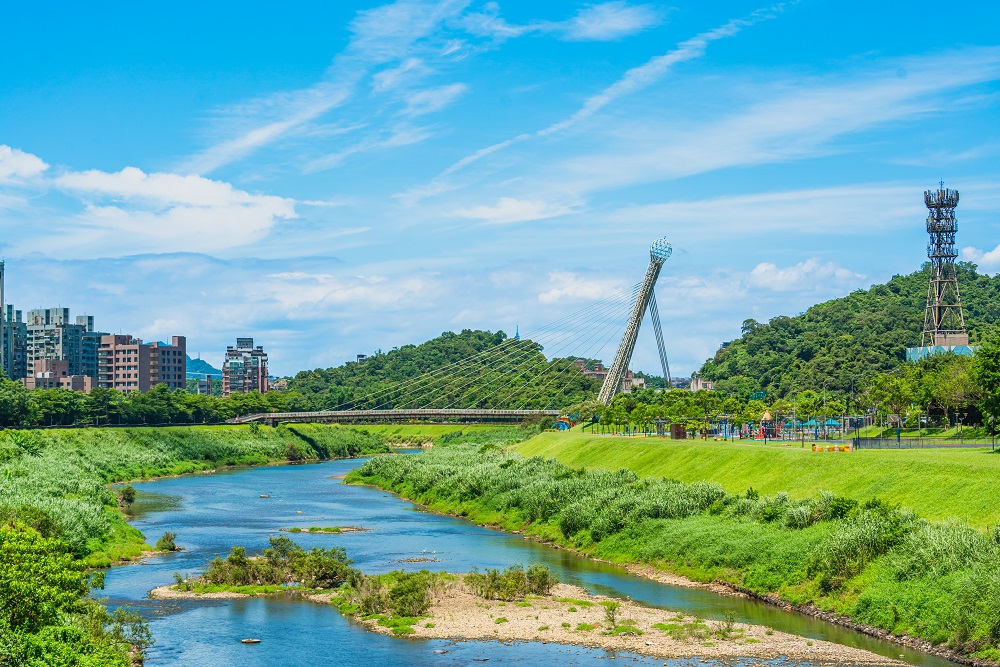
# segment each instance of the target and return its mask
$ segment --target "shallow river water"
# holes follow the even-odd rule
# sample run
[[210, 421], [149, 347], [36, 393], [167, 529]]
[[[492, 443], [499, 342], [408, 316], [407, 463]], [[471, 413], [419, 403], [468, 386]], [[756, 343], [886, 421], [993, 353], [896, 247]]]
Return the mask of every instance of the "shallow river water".
[[[785, 612], [757, 602], [726, 597], [705, 591], [658, 584], [629, 574], [619, 568], [598, 563], [509, 534], [478, 527], [466, 521], [425, 512], [391, 494], [369, 488], [344, 485], [338, 477], [363, 463], [359, 460], [341, 460], [317, 464], [264, 467], [185, 476], [135, 484], [141, 495], [133, 507], [136, 525], [152, 543], [165, 531], [174, 531], [184, 551], [109, 570], [103, 594], [112, 605], [129, 605], [146, 615], [157, 642], [148, 653], [147, 666], [278, 667], [351, 664], [364, 667], [463, 665], [489, 658], [488, 662], [529, 666], [594, 664], [594, 660], [612, 658], [608, 651], [534, 642], [507, 644], [483, 641], [411, 640], [367, 632], [329, 606], [283, 598], [207, 601], [148, 599], [150, 589], [173, 582], [173, 573], [195, 574], [214, 556], [225, 556], [234, 544], [256, 552], [266, 547], [269, 536], [292, 526], [361, 526], [369, 531], [330, 535], [290, 534], [301, 546], [343, 546], [358, 567], [367, 572], [427, 568], [457, 572], [516, 564], [545, 563], [564, 581], [604, 595], [616, 596], [708, 618], [723, 618], [727, 611], [736, 612], [737, 620], [866, 649], [915, 664], [933, 667], [953, 664], [826, 623]], [[619, 653], [613, 657], [632, 665], [663, 665], [664, 661]], [[432, 557], [438, 562], [413, 564], [402, 559]], [[261, 644], [243, 645], [240, 638], [259, 637]], [[679, 659], [670, 665], [708, 664]], [[808, 664], [780, 660], [770, 664]]]

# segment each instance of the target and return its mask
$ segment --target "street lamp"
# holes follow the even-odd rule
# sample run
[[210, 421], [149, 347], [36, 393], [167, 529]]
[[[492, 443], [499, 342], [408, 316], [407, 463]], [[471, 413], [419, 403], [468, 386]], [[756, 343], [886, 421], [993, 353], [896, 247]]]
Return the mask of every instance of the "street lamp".
[[823, 411], [824, 441], [827, 440], [827, 408], [826, 399], [828, 380], [825, 380], [823, 386]]

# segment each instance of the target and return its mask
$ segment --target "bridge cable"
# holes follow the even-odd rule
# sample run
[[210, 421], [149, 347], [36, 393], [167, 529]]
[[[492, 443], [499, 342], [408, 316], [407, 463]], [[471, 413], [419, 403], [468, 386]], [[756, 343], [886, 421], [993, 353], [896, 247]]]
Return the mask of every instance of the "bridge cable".
[[[629, 302], [624, 304], [613, 313], [614, 316], [599, 323], [600, 328], [593, 333], [594, 329], [587, 330], [575, 336], [556, 350], [563, 351], [571, 345], [577, 346], [576, 339], [591, 333], [589, 337], [584, 340], [582, 344], [590, 342], [596, 336], [601, 338], [606, 331], [612, 331], [612, 337], [623, 328], [625, 316], [630, 312], [633, 306], [635, 295]], [[520, 371], [506, 383], [487, 396], [483, 400], [488, 400], [507, 389], [522, 377]], [[562, 355], [553, 354], [553, 361], [545, 361], [546, 369], [551, 368]], [[517, 390], [504, 397], [502, 403], [513, 397]], [[595, 349], [593, 345], [586, 348], [588, 354]], [[606, 342], [596, 348], [597, 352], [607, 344]], [[573, 361], [566, 360], [571, 364], [576, 365]], [[586, 356], [582, 358], [590, 358]]]
[[[436, 381], [435, 376], [453, 373], [461, 367], [469, 367], [486, 362], [509, 352], [519, 355], [523, 354], [523, 350], [518, 351], [519, 343], [524, 342], [509, 338], [498, 345], [461, 360], [456, 361], [439, 368], [365, 396], [358, 397], [341, 403], [336, 407], [342, 407], [349, 403], [358, 404], [369, 403], [381, 396], [387, 399], [376, 405], [380, 406], [393, 401], [392, 395], [402, 398], [401, 392], [415, 384]], [[609, 302], [617, 301], [639, 288], [637, 284], [631, 289], [611, 296], [580, 311], [538, 328], [526, 335], [535, 336], [539, 334], [560, 334], [553, 331], [554, 327], [587, 318], [590, 311], [604, 307]]]

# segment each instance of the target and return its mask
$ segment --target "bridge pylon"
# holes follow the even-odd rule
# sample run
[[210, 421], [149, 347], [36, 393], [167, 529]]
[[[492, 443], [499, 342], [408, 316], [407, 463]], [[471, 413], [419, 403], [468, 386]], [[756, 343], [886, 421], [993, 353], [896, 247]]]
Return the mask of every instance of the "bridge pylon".
[[606, 376], [598, 395], [598, 400], [608, 405], [617, 393], [621, 391], [621, 385], [631, 360], [641, 323], [653, 294], [653, 290], [663, 264], [672, 255], [672, 245], [664, 238], [654, 241], [650, 249], [650, 261], [646, 273], [613, 363]]

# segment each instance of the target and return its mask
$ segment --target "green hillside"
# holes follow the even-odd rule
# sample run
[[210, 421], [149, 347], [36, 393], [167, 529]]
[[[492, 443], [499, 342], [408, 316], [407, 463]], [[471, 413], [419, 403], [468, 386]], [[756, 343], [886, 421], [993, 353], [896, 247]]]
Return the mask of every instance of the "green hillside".
[[[784, 396], [796, 389], [817, 389], [826, 385], [830, 390], [850, 392], [853, 378], [857, 387], [876, 373], [892, 370], [904, 362], [906, 348], [920, 344], [930, 267], [926, 264], [922, 270], [905, 276], [896, 275], [888, 282], [813, 306], [804, 313], [793, 317], [778, 316], [763, 324], [750, 319], [744, 322], [741, 336], [705, 363], [700, 372], [702, 377], [715, 381], [717, 390], [742, 394], [763, 388], [773, 395]], [[1000, 322], [1000, 278], [980, 274], [973, 263], [959, 262], [957, 269], [966, 321], [973, 343], [986, 338]]]
[[222, 373], [221, 370], [215, 368], [206, 361], [199, 358], [193, 359], [188, 354], [186, 361], [186, 372], [188, 376], [198, 376], [202, 378], [207, 374], [220, 377]]
[[[567, 359], [548, 360], [533, 341], [509, 339], [504, 332], [464, 330], [460, 333], [447, 332], [420, 345], [409, 345], [370, 357], [363, 362], [348, 362], [340, 367], [299, 372], [289, 383], [289, 390], [300, 392], [314, 409], [437, 407], [527, 408], [532, 409], [557, 408], [592, 398], [599, 388], [599, 381], [582, 376], [577, 366]], [[474, 363], [459, 363], [481, 354]]]

